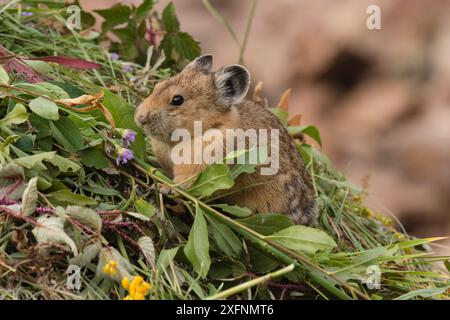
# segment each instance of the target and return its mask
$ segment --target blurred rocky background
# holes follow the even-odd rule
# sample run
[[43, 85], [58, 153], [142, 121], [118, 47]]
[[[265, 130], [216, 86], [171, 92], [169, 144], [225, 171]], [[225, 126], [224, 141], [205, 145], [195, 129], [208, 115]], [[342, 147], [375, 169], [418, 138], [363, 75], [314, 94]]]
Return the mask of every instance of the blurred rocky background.
[[[337, 0], [259, 0], [244, 58], [253, 78], [253, 85], [262, 80], [264, 84], [263, 93], [275, 107], [284, 89], [292, 88], [290, 107], [292, 113], [302, 113], [302, 124], [316, 124], [321, 132], [325, 151], [340, 170], [348, 172], [349, 179], [360, 185], [366, 183], [369, 196], [366, 201], [370, 207], [395, 214], [410, 233], [419, 236], [450, 236], [450, 0]], [[223, 26], [207, 11], [200, 0], [174, 0], [175, 5], [182, 27], [200, 41], [203, 52], [214, 53], [216, 67], [237, 62], [239, 48]], [[211, 0], [212, 4], [229, 20], [239, 38], [242, 39], [251, 4], [250, 0]], [[381, 7], [381, 30], [369, 30], [366, 25], [368, 5], [374, 5]], [[85, 8], [97, 9], [112, 5], [115, 1], [80, 1]], [[169, 2], [160, 0], [158, 6], [162, 8]], [[448, 253], [450, 249], [441, 247], [439, 251]]]

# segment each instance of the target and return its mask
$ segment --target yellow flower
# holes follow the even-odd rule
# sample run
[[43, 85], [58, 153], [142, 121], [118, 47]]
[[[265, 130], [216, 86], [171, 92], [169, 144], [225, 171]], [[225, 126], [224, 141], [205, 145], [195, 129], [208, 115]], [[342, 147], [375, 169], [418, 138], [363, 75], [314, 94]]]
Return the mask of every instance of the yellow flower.
[[144, 300], [145, 297], [148, 293], [151, 287], [150, 283], [144, 281], [144, 279], [140, 276], [135, 276], [130, 283], [130, 280], [126, 277], [124, 277], [121, 282], [123, 288], [127, 290], [129, 294], [123, 299], [125, 300]]
[[124, 277], [121, 282], [122, 287], [126, 289], [128, 289], [130, 285], [130, 282], [128, 278], [126, 277]]
[[111, 260], [104, 266], [103, 271], [104, 273], [108, 275], [113, 276], [116, 274], [117, 268], [117, 262], [113, 260]]

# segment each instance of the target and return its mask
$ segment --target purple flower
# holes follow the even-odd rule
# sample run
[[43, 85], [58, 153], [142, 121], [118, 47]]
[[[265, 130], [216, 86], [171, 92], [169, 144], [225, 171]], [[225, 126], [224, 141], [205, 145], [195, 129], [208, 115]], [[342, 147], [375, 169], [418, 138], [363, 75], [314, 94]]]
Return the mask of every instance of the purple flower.
[[34, 14], [31, 12], [27, 11], [23, 11], [21, 14], [22, 16], [27, 17], [31, 16]]
[[121, 56], [117, 53], [114, 52], [110, 53], [110, 58], [113, 60], [118, 60], [120, 57]]
[[122, 133], [122, 143], [125, 147], [129, 147], [131, 144], [131, 143], [135, 141], [136, 136], [136, 132], [130, 129], [124, 129]]
[[133, 70], [133, 66], [131, 64], [127, 64], [125, 62], [122, 66], [122, 70], [126, 72], [132, 72]]
[[132, 150], [125, 148], [120, 148], [118, 152], [118, 155], [116, 159], [116, 163], [119, 167], [120, 164], [126, 164], [128, 161], [133, 159], [134, 157]]

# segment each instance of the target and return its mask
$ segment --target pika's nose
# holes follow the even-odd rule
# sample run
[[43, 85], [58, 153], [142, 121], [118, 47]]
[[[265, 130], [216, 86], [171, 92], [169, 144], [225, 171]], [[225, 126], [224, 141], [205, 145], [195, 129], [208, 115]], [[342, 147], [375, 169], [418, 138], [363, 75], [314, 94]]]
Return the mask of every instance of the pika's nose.
[[148, 120], [148, 112], [144, 110], [141, 106], [138, 106], [135, 110], [134, 118], [136, 123], [141, 126], [145, 124]]
[[136, 114], [135, 119], [138, 125], [142, 126], [148, 122], [149, 120], [148, 114]]

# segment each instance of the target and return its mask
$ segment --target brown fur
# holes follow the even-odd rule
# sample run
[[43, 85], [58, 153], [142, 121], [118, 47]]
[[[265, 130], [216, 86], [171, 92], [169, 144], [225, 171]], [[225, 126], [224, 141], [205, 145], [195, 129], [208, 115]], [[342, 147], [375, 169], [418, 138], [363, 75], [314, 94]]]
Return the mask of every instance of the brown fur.
[[[178, 183], [183, 182], [195, 176], [205, 168], [208, 164], [190, 164], [174, 165], [170, 158], [170, 153], [175, 143], [170, 141], [172, 131], [178, 128], [184, 128], [189, 130], [193, 137], [193, 122], [201, 119], [204, 131], [211, 128], [223, 131], [227, 129], [280, 129], [280, 160], [278, 173], [271, 176], [260, 175], [258, 170], [252, 174], [243, 174], [238, 177], [233, 188], [224, 192], [226, 194], [220, 201], [247, 207], [259, 213], [270, 212], [286, 214], [297, 223], [304, 224], [312, 224], [316, 221], [317, 211], [314, 195], [309, 176], [305, 168], [303, 161], [285, 129], [274, 115], [269, 110], [250, 101], [244, 100], [234, 104], [227, 103], [217, 85], [215, 81], [215, 73], [207, 72], [193, 62], [180, 73], [169, 80], [159, 83], [151, 95], [137, 108], [135, 116], [136, 121], [151, 138], [152, 148], [164, 171]], [[183, 95], [184, 103], [180, 106], [173, 106], [169, 103], [174, 95]]]

